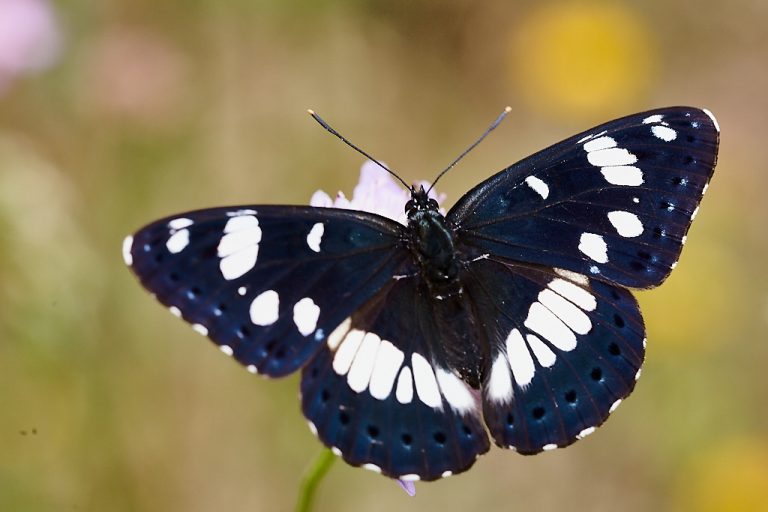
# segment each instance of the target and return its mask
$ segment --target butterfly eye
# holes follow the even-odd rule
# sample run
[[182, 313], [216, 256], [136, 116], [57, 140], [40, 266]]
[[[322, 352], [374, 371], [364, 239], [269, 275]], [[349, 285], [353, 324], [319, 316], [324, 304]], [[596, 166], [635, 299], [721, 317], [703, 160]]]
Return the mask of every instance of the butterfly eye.
[[411, 198], [406, 204], [404, 209], [405, 213], [409, 213], [410, 211], [414, 209], [414, 202]]
[[437, 201], [433, 199], [429, 199], [429, 208], [432, 209], [436, 210], [438, 209], [438, 205]]

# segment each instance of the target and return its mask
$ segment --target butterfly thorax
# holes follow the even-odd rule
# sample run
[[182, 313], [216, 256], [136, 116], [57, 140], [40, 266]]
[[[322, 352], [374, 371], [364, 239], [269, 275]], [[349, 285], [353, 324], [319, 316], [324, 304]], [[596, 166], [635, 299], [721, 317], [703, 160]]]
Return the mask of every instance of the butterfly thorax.
[[405, 210], [408, 216], [408, 225], [410, 237], [409, 246], [419, 264], [421, 272], [433, 296], [439, 299], [461, 293], [461, 286], [458, 278], [460, 266], [457, 257], [452, 233], [447, 224], [445, 218], [438, 210], [438, 203], [433, 199], [429, 198], [422, 186], [419, 190], [412, 189], [412, 198], [406, 205]]

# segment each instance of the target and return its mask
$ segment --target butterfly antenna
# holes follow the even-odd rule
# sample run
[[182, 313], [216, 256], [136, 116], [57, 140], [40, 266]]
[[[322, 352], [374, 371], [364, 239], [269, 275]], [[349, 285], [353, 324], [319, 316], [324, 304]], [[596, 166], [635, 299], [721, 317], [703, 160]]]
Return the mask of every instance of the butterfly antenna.
[[317, 114], [312, 110], [308, 108], [308, 112], [312, 118], [316, 121], [326, 130], [338, 138], [354, 150], [363, 155], [390, 174], [402, 183], [405, 188], [410, 191], [411, 187], [401, 178], [394, 172], [389, 169], [376, 159], [355, 145], [335, 130]]
[[441, 172], [439, 173], [430, 186], [427, 192], [428, 194], [430, 192], [440, 178], [452, 168], [465, 156], [489, 135], [501, 122], [511, 110], [511, 106], [507, 106], [494, 121], [478, 139], [465, 150]]

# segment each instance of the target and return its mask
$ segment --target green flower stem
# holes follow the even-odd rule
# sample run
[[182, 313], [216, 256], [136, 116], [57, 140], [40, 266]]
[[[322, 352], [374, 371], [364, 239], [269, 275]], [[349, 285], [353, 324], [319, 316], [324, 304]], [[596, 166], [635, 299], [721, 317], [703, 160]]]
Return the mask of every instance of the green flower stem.
[[299, 490], [298, 501], [295, 510], [297, 512], [308, 512], [312, 510], [316, 489], [333, 464], [337, 457], [332, 453], [330, 449], [324, 448], [317, 456], [303, 478]]

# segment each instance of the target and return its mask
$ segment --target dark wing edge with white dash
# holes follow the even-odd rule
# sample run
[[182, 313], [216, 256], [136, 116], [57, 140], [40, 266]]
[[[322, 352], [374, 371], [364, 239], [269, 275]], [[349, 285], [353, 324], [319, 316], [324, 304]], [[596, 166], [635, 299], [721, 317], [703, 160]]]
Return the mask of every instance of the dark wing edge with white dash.
[[402, 225], [374, 214], [339, 209], [290, 206], [238, 206], [191, 211], [158, 220], [126, 238], [123, 248], [124, 259], [145, 287], [175, 315], [190, 323], [196, 331], [209, 337], [226, 354], [232, 356], [250, 371], [272, 377], [284, 376], [300, 368], [316, 353], [329, 333], [387, 283], [407, 261], [408, 253], [402, 243]]
[[720, 128], [709, 111], [688, 107], [671, 107], [635, 114], [606, 123], [564, 140], [513, 165], [480, 184], [464, 196], [448, 213], [447, 220], [456, 229], [461, 243], [478, 251], [509, 259], [571, 270], [605, 282], [633, 288], [650, 288], [663, 282], [677, 263], [689, 228], [712, 175], [717, 157]]

